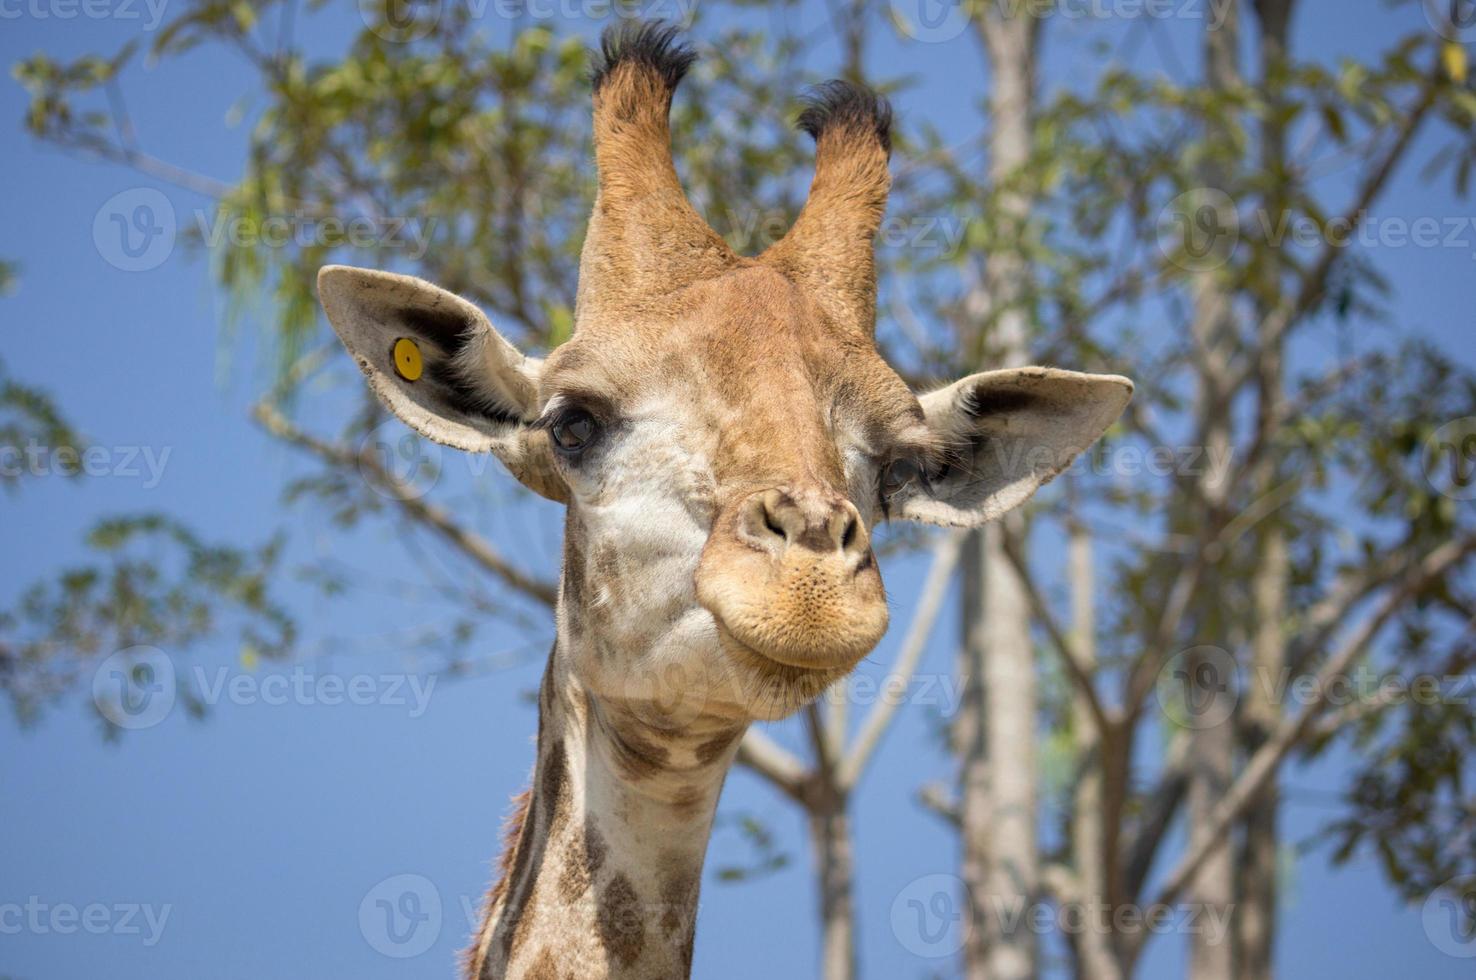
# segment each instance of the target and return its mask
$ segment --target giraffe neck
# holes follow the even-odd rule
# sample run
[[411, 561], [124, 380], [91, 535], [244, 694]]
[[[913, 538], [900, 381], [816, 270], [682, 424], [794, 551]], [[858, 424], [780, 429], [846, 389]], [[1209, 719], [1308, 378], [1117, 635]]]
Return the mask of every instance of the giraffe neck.
[[697, 719], [675, 735], [653, 729], [627, 710], [596, 702], [567, 669], [568, 650], [562, 637], [555, 645], [540, 689], [537, 758], [531, 786], [509, 829], [502, 879], [489, 896], [486, 918], [472, 954], [471, 975], [476, 978], [579, 978], [689, 977], [701, 872], [718, 797], [743, 729], [729, 721]]

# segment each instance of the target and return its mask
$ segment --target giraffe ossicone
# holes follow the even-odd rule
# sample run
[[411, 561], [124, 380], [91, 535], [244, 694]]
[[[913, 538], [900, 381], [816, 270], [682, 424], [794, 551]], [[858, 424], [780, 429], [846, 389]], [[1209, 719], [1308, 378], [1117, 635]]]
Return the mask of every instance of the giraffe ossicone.
[[[884, 519], [975, 526], [1019, 505], [1103, 433], [1120, 416], [1133, 390], [1126, 378], [1038, 368], [983, 372], [918, 398], [882, 358], [873, 343], [876, 291], [873, 244], [888, 195], [891, 114], [884, 101], [859, 86], [834, 81], [816, 90], [799, 121], [816, 142], [815, 175], [808, 201], [788, 234], [757, 257], [738, 256], [695, 212], [680, 187], [670, 154], [668, 116], [673, 92], [694, 57], [668, 26], [628, 23], [606, 32], [593, 74], [597, 196], [581, 258], [573, 335], [544, 360], [523, 355], [467, 301], [413, 277], [335, 266], [321, 270], [318, 291], [331, 323], [386, 405], [420, 434], [451, 447], [495, 454], [528, 488], [567, 507], [555, 641], [541, 685], [535, 773], [508, 826], [501, 870], [467, 961], [475, 978], [667, 978], [689, 976], [702, 864], [722, 782], [749, 723], [786, 716], [818, 696], [873, 648], [887, 628], [887, 605], [870, 533]], [[420, 356], [407, 372], [394, 360], [404, 338]]]

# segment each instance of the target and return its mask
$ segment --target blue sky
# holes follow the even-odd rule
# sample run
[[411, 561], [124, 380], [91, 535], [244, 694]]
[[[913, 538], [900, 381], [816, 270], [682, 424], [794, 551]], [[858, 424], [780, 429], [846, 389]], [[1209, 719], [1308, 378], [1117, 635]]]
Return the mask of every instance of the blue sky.
[[[106, 975], [117, 979], [447, 976], [485, 885], [507, 799], [525, 783], [535, 718], [525, 696], [537, 683], [548, 623], [481, 638], [517, 665], [467, 680], [437, 680], [425, 705], [238, 702], [222, 704], [201, 724], [176, 711], [158, 725], [108, 745], [80, 697], [61, 704], [30, 731], [0, 721], [0, 905], [169, 907], [157, 943], [139, 915], [140, 934], [25, 929], [0, 941], [0, 974], [33, 980]], [[206, 260], [179, 247], [149, 272], [123, 272], [94, 235], [99, 210], [116, 194], [158, 190], [182, 224], [207, 200], [120, 168], [72, 157], [19, 136], [24, 93], [10, 81], [0, 87], [0, 121], [11, 130], [0, 163], [6, 194], [0, 256], [21, 262], [20, 289], [0, 303], [0, 356], [12, 374], [49, 389], [92, 440], [121, 454], [136, 446], [169, 453], [161, 480], [119, 475], [76, 483], [45, 478], [0, 501], [0, 601], [9, 604], [23, 585], [81, 557], [80, 536], [103, 513], [163, 509], [223, 540], [251, 543], [287, 528], [295, 558], [328, 558], [372, 575], [373, 587], [329, 604], [300, 599], [315, 677], [406, 673], [392, 645], [443, 608], [409, 587], [423, 569], [384, 566], [406, 555], [395, 533], [378, 523], [347, 536], [321, 526], [312, 510], [281, 511], [278, 491], [304, 464], [257, 431], [245, 414], [268, 370], [256, 361], [251, 317], [232, 335]], [[861, 960], [867, 978], [923, 977], [949, 963], [919, 957], [893, 923], [893, 903], [916, 879], [954, 871], [953, 839], [912, 801], [916, 787], [949, 771], [930, 734], [935, 709], [916, 703], [905, 709], [857, 797]], [[767, 819], [792, 859], [789, 868], [748, 884], [705, 883], [694, 974], [699, 977], [808, 976], [816, 962], [815, 903], [800, 817], [741, 770], [728, 781], [708, 869], [743, 860], [747, 852], [732, 824], [743, 813]], [[1470, 962], [1444, 956], [1367, 861], [1334, 871], [1318, 851], [1290, 869], [1278, 961], [1282, 976], [1470, 976]], [[226, 119], [252, 79], [241, 63], [208, 49], [123, 79], [135, 125], [151, 154], [223, 180], [239, 175], [245, 134]], [[1396, 291], [1401, 331], [1428, 337], [1470, 362], [1471, 250], [1391, 248], [1374, 257]], [[39, 50], [64, 58], [138, 38], [152, 14], [146, 4], [111, 5], [112, 17], [62, 19], [56, 0], [0, 5], [0, 61], [8, 64]], [[878, 41], [873, 57], [880, 73], [915, 72], [919, 83], [899, 100], [900, 112], [965, 125], [976, 109], [957, 94], [984, 90], [973, 41], [961, 37], [930, 44]], [[512, 502], [511, 484], [493, 468], [474, 480], [456, 466], [451, 500], [530, 567], [551, 573], [558, 553], [558, 510], [542, 501]], [[1392, 11], [1373, 1], [1305, 0], [1297, 45], [1324, 58], [1367, 55], [1425, 23], [1416, 5]], [[426, 951], [406, 961], [383, 955], [359, 911], [384, 880], [408, 874], [428, 882], [443, 911]], [[1343, 759], [1289, 773], [1288, 841], [1307, 840], [1327, 817]], [[1049, 44], [1043, 78], [1077, 78], [1096, 37], [1131, 26], [1064, 24]], [[1472, 211], [1407, 168], [1380, 214], [1458, 216]], [[355, 11], [344, 7], [306, 19], [309, 44], [332, 51], [359, 28]], [[921, 671], [934, 687], [916, 701], [947, 699], [952, 629], [938, 629]], [[178, 662], [259, 682], [268, 669], [246, 672], [226, 642]], [[1180, 976], [1183, 942], [1170, 936], [1151, 945], [1143, 976]], [[921, 563], [906, 558], [887, 567], [889, 590], [904, 603], [920, 581]], [[883, 673], [901, 629], [861, 669]], [[1132, 57], [1151, 68], [1163, 54], [1148, 40]], [[1187, 61], [1184, 23], [1163, 31]], [[818, 25], [824, 9], [806, 5], [795, 16]], [[600, 24], [588, 20], [560, 26], [591, 36]], [[510, 25], [489, 14], [487, 30], [504, 37]]]

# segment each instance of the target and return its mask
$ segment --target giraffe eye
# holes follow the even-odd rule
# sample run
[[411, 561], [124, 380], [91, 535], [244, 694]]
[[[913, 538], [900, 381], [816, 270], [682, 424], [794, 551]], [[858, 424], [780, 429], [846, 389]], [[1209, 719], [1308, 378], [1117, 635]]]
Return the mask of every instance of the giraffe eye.
[[599, 431], [599, 423], [589, 412], [582, 409], [573, 409], [556, 418], [550, 427], [550, 435], [556, 448], [566, 454], [577, 454], [593, 442]]
[[884, 497], [890, 498], [910, 485], [921, 481], [922, 475], [920, 467], [913, 460], [903, 458], [895, 460], [888, 464], [883, 471], [881, 481], [881, 491]]

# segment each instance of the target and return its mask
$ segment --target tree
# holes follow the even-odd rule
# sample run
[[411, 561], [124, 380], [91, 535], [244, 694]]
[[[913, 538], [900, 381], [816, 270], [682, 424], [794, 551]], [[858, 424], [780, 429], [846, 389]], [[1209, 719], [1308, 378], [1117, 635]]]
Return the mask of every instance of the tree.
[[[1269, 976], [1276, 937], [1277, 785], [1287, 763], [1354, 739], [1370, 765], [1352, 776], [1346, 812], [1333, 822], [1338, 858], [1372, 846], [1398, 888], [1415, 897], [1476, 867], [1468, 766], [1473, 716], [1449, 700], [1370, 695], [1331, 711], [1329, 688], [1362, 662], [1435, 676], [1470, 665], [1472, 513], [1447, 482], [1431, 481], [1427, 457], [1461, 449], [1446, 423], [1476, 414], [1476, 381], [1433, 349], [1369, 328], [1398, 321], [1358, 235], [1425, 133], [1442, 141], [1428, 172], [1466, 190], [1476, 109], [1460, 44], [1423, 29], [1391, 41], [1379, 59], [1330, 66], [1294, 56], [1296, 0], [1219, 3], [1195, 36], [1199, 68], [1152, 74], [1104, 58], [1088, 80], [1040, 77], [1058, 19], [1052, 2], [983, 3], [967, 22], [991, 81], [977, 141], [911, 124], [900, 133], [893, 215], [949, 215], [965, 223], [966, 250], [882, 249], [883, 343], [907, 375], [920, 381], [1028, 359], [1123, 372], [1140, 380], [1137, 401], [1113, 438], [1058, 483], [1064, 492], [1012, 520], [969, 535], [894, 539], [890, 546], [930, 548], [931, 564], [891, 674], [910, 678], [955, 578], [964, 592], [958, 668], [966, 697], [948, 737], [958, 768], [957, 794], [926, 786], [922, 798], [960, 832], [961, 875], [974, 926], [960, 964], [967, 977], [1037, 976], [1047, 954], [1026, 927], [1006, 928], [998, 910], [1035, 902], [1114, 909], [1185, 900], [1236, 911], [1229, 939], [1190, 935], [1196, 977]], [[526, 347], [553, 347], [569, 332], [580, 237], [590, 201], [583, 41], [525, 22], [507, 44], [488, 41], [462, 6], [378, 10], [341, 58], [309, 59], [293, 39], [295, 3], [191, 0], [157, 36], [150, 53], [163, 61], [208, 44], [251, 63], [266, 94], [241, 182], [223, 186], [151, 156], [130, 133], [121, 78], [140, 55], [133, 47], [64, 64], [38, 55], [16, 69], [33, 100], [25, 125], [37, 138], [212, 194], [225, 216], [256, 224], [287, 214], [315, 228], [307, 243], [276, 250], [229, 240], [211, 248], [220, 285], [236, 296], [271, 294], [278, 373], [253, 413], [264, 430], [320, 467], [284, 490], [345, 524], [386, 520], [475, 573], [444, 636], [458, 673], [479, 624], [519, 621], [553, 601], [548, 569], [525, 567], [367, 442], [384, 418], [321, 327], [311, 286], [317, 267], [333, 259], [411, 269], [477, 301]], [[275, 543], [223, 545], [157, 515], [131, 515], [97, 529], [98, 563], [37, 586], [0, 620], [0, 675], [24, 717], [67, 691], [96, 654], [138, 641], [190, 645], [226, 626], [267, 656], [294, 656], [296, 633], [267, 590]], [[697, 28], [705, 53], [673, 116], [689, 196], [739, 251], [757, 251], [796, 214], [801, 145], [782, 123], [791, 97], [827, 73], [806, 36]], [[855, 977], [853, 792], [895, 716], [895, 702], [853, 719], [842, 689], [803, 712], [806, 756], [751, 732], [739, 757], [803, 813], [814, 855], [826, 978]], [[1074, 973], [1093, 978], [1130, 976], [1149, 934], [1109, 927], [1069, 937]], [[831, 7], [842, 74], [893, 91], [902, 83], [867, 70], [877, 10], [862, 2]], [[313, 432], [302, 409], [325, 376], [342, 382], [363, 407], [342, 432]], [[61, 424], [31, 389], [0, 380], [0, 401], [29, 427]], [[424, 221], [424, 251], [403, 250], [384, 230], [402, 218]], [[351, 218], [380, 232], [359, 249], [340, 230]], [[168, 543], [164, 561], [129, 551], [147, 538]], [[1336, 355], [1297, 344], [1311, 334], [1339, 338]], [[0, 438], [18, 444], [28, 430], [0, 415]], [[1319, 178], [1329, 162], [1349, 168], [1351, 184]], [[1166, 848], [1180, 824], [1189, 843], [1174, 856]], [[1157, 454], [1159, 472], [1129, 472]], [[349, 585], [317, 569], [328, 591]]]
[[[1432, 614], [1435, 597], [1459, 588], [1474, 544], [1469, 519], [1420, 477], [1430, 430], [1471, 413], [1470, 380], [1428, 348], [1375, 344], [1353, 356], [1303, 362], [1289, 381], [1286, 350], [1296, 336], [1328, 323], [1345, 330], [1384, 316], [1366, 260], [1347, 245], [1428, 123], [1454, 123], [1441, 157], [1462, 190], [1472, 148], [1465, 122], [1473, 108], [1460, 47], [1431, 34], [1401, 38], [1377, 65], [1344, 64], [1337, 74], [1290, 57], [1293, 4], [1262, 1], [1251, 15], [1229, 2], [1204, 32], [1201, 77], [1170, 81], [1108, 68], [1094, 94], [1061, 93], [1032, 119], [1032, 156], [975, 193], [991, 202], [988, 263], [1029, 270], [1010, 281], [1028, 283], [1032, 355], [1110, 358], [1128, 346], [1136, 355], [1113, 365], [1146, 381], [1119, 437], [1102, 455], [1186, 445], [1218, 465], [1176, 469], [1157, 481], [1096, 474], [1069, 483], [1071, 506], [1034, 512], [1035, 538], [1060, 514], [1065, 568], [1019, 542], [1006, 546], [1062, 685], [1034, 732], [1069, 724], [1074, 735], [1073, 772], [1054, 808], [1068, 816], [1038, 857], [1018, 854], [1026, 840], [1013, 838], [1002, 884], [984, 891], [987, 902], [1037, 901], [1113, 909], [1184, 900], [1237, 918], [1228, 938], [1191, 934], [1191, 972], [1197, 977], [1270, 975], [1276, 910], [1276, 778], [1287, 759], [1319, 751], [1346, 727], [1324, 713], [1326, 688], [1390, 637], [1385, 627], [1417, 614], [1427, 629], [1402, 634], [1400, 670], [1462, 658], [1463, 601]], [[1342, 824], [1350, 851], [1375, 796], [1410, 837], [1429, 812], [1411, 798], [1444, 797], [1457, 829], [1470, 826], [1448, 744], [1437, 751], [1440, 788], [1364, 785], [1357, 816]], [[964, 750], [964, 861], [980, 939], [964, 949], [967, 975], [1012, 976], [979, 896], [969, 854], [987, 854], [995, 824], [966, 819], [978, 790]], [[1091, 977], [1130, 974], [1148, 934], [1115, 928], [1071, 936], [1076, 972]], [[1331, 204], [1308, 166], [1325, 143], [1364, 151], [1350, 204]], [[1383, 844], [1393, 880], [1404, 880], [1415, 852], [1425, 892], [1470, 861], [1441, 851], [1426, 833], [1399, 859]], [[1029, 779], [1030, 755], [1011, 747], [987, 755], [986, 797], [1031, 805], [1009, 788]], [[1003, 636], [981, 646], [989, 703], [1033, 703], [1033, 686], [986, 665], [1015, 656]], [[1112, 588], [1092, 606], [1092, 540], [1133, 529], [1134, 545], [1111, 549]], [[1368, 409], [1366, 382], [1386, 396], [1417, 383], [1431, 398], [1384, 415]], [[1001, 74], [1017, 71], [993, 43], [995, 143], [1012, 122], [999, 114]], [[1259, 76], [1247, 81], [1238, 37], [1249, 19], [1261, 57]], [[1165, 870], [1156, 866], [1171, 827], [1182, 818], [1189, 845]], [[1155, 727], [1165, 740], [1156, 773], [1146, 772], [1136, 743]], [[983, 577], [979, 608], [1007, 605], [1015, 586]], [[1120, 316], [1146, 310], [1167, 326], [1141, 336], [1122, 329]], [[1269, 680], [1286, 674], [1316, 679], [1300, 705]], [[1039, 584], [1041, 579], [1071, 582], [1068, 621]], [[1036, 203], [1024, 235], [1008, 202], [1021, 193]], [[1290, 242], [1284, 229], [1300, 223], [1316, 230], [1312, 248]], [[1427, 731], [1398, 740], [1406, 752], [1443, 743]], [[1044, 14], [1002, 4], [977, 22]], [[966, 337], [968, 302], [939, 311]], [[987, 335], [1010, 338], [1010, 317], [995, 313]], [[1339, 483], [1360, 487], [1350, 502], [1326, 492]], [[1149, 711], [1155, 693], [1168, 718]], [[1018, 871], [1040, 860], [1039, 877]]]

